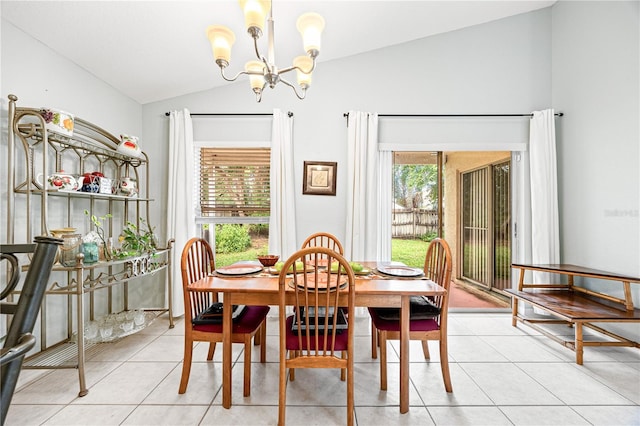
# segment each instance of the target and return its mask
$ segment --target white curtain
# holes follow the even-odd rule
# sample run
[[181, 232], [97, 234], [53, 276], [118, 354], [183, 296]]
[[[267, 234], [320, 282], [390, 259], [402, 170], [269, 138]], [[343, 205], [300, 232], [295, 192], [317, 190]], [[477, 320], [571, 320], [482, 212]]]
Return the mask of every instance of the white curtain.
[[377, 253], [376, 260], [387, 261], [391, 261], [392, 237], [392, 217], [393, 195], [393, 151], [378, 151], [378, 163], [379, 167], [377, 188], [378, 196], [378, 204], [377, 213], [378, 213], [376, 234], [377, 238]]
[[[534, 111], [530, 123], [529, 163], [530, 171], [531, 199], [531, 264], [556, 264], [560, 262], [559, 227], [557, 178], [556, 144], [554, 110], [550, 109], [542, 111]], [[547, 274], [539, 273], [533, 273], [533, 283], [543, 283], [549, 280]]]
[[181, 252], [187, 241], [196, 235], [196, 230], [194, 216], [194, 163], [193, 126], [189, 111], [185, 109], [181, 111], [171, 111], [170, 116], [168, 187], [167, 202], [167, 232], [168, 238], [175, 238], [173, 249], [172, 263], [173, 271], [172, 277], [173, 301], [173, 316], [179, 316], [184, 314], [184, 304], [182, 294], [182, 284], [180, 266]]
[[271, 149], [270, 178], [271, 190], [271, 206], [269, 228], [269, 252], [280, 255], [281, 259], [285, 260], [297, 250], [296, 227], [293, 149], [293, 138], [292, 134], [293, 124], [293, 118], [278, 109], [274, 109], [273, 118]]
[[346, 257], [353, 260], [381, 261], [391, 259], [391, 181], [392, 153], [388, 151], [378, 152], [378, 114], [350, 111], [348, 115], [347, 181], [347, 214], [345, 238], [344, 244]]

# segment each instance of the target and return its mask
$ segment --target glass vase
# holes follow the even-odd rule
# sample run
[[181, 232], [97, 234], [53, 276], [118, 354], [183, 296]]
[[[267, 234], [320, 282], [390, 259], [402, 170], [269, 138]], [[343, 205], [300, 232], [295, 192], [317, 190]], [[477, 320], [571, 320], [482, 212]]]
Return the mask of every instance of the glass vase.
[[80, 252], [81, 240], [81, 234], [65, 234], [61, 236], [63, 240], [63, 245], [59, 247], [60, 253], [60, 263], [64, 266], [71, 267], [76, 265], [77, 260], [77, 256]]
[[96, 263], [99, 259], [99, 251], [97, 242], [86, 242], [81, 245], [82, 252], [84, 255], [84, 264], [91, 264]]
[[108, 237], [105, 241], [101, 242], [99, 249], [99, 256], [100, 260], [105, 261], [109, 261], [113, 259], [113, 241], [112, 237]]

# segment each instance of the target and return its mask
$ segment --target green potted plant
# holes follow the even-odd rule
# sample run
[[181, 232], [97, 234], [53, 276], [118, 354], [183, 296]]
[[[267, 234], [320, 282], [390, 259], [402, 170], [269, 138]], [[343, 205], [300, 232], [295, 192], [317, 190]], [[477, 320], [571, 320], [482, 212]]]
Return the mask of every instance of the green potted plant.
[[[119, 241], [121, 245], [121, 252], [124, 256], [123, 257], [140, 255], [146, 253], [150, 253], [154, 252], [157, 246], [156, 237], [154, 233], [154, 229], [148, 225], [144, 219], [139, 218], [141, 225], [140, 229], [135, 223], [128, 221], [119, 238]], [[146, 227], [143, 231], [142, 226]]]

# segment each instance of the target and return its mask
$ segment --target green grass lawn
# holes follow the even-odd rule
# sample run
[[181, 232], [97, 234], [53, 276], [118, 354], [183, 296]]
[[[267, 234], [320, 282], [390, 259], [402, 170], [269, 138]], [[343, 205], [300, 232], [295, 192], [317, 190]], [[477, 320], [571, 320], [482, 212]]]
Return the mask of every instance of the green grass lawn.
[[257, 260], [257, 256], [260, 249], [252, 247], [247, 250], [242, 252], [234, 253], [216, 253], [215, 257], [216, 259], [216, 267], [222, 267], [227, 266], [239, 261], [248, 260]]
[[422, 268], [424, 265], [426, 252], [429, 243], [421, 240], [392, 239], [392, 260], [395, 261], [401, 262], [411, 267]]
[[[428, 243], [420, 240], [392, 239], [392, 260], [402, 262], [408, 266], [422, 268], [424, 265], [424, 261]], [[242, 252], [225, 254], [219, 253], [216, 254], [216, 267], [221, 267], [229, 265], [242, 260], [256, 260], [257, 253], [263, 248], [253, 246], [247, 250]]]

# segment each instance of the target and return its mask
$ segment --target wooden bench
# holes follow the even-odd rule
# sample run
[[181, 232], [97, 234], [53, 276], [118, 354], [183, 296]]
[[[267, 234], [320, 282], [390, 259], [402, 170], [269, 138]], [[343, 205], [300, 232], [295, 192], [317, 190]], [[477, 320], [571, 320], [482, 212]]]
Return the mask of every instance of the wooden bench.
[[[524, 323], [550, 338], [575, 351], [577, 364], [583, 365], [583, 346], [620, 346], [640, 348], [640, 343], [633, 341], [604, 329], [593, 323], [640, 323], [640, 309], [634, 308], [630, 283], [640, 283], [640, 278], [624, 276], [619, 274], [591, 269], [569, 264], [529, 265], [525, 264], [512, 264], [512, 268], [520, 270], [518, 289], [507, 289], [513, 298], [512, 309], [512, 325], [516, 327], [518, 321]], [[575, 276], [620, 282], [625, 298], [620, 298], [582, 287], [576, 284], [574, 278]], [[566, 283], [538, 284], [525, 284], [525, 271], [534, 271], [545, 272], [566, 277]], [[545, 324], [566, 324], [575, 328], [573, 340], [565, 340], [540, 325]], [[555, 318], [529, 317], [518, 311], [518, 302], [525, 302], [550, 314]], [[587, 327], [609, 338], [595, 341], [583, 341], [583, 327]]]

